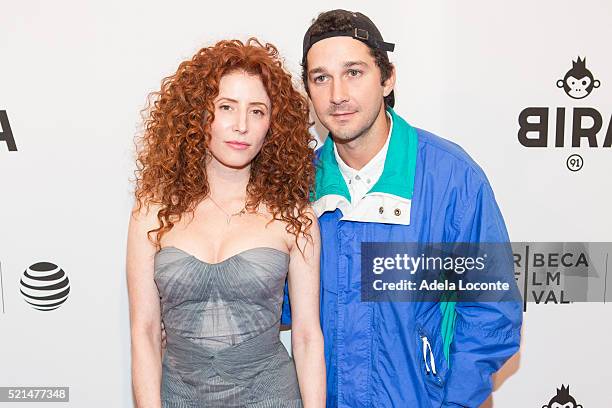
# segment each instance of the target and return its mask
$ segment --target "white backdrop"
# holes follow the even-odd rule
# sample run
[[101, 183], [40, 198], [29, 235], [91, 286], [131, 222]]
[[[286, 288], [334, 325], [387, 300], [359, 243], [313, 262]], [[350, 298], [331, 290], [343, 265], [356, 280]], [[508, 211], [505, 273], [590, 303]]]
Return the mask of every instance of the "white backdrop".
[[[390, 55], [397, 68], [396, 111], [411, 123], [461, 144], [476, 160], [489, 176], [513, 241], [612, 241], [611, 147], [554, 148], [554, 114], [556, 107], [566, 107], [567, 146], [573, 107], [592, 107], [604, 118], [597, 145], [601, 146], [612, 115], [612, 57], [610, 51], [612, 2], [600, 0], [574, 2], [557, 0], [497, 2], [366, 1], [252, 2], [154, 1], [20, 1], [3, 2], [0, 11], [0, 110], [6, 112], [18, 151], [10, 151], [0, 139], [0, 273], [0, 386], [70, 386], [70, 402], [56, 405], [75, 407], [132, 407], [130, 369], [128, 308], [124, 266], [127, 223], [132, 202], [133, 138], [141, 125], [139, 114], [148, 93], [159, 88], [160, 81], [200, 48], [223, 38], [246, 38], [253, 35], [277, 45], [291, 71], [299, 77], [302, 34], [318, 12], [340, 7], [364, 12], [379, 26], [385, 39], [396, 44], [396, 51]], [[521, 352], [497, 375], [496, 390], [486, 407], [541, 407], [554, 396], [556, 388], [570, 383], [570, 392], [584, 408], [612, 407], [611, 368], [612, 306], [600, 303], [527, 306]], [[60, 308], [45, 312], [35, 310], [22, 299], [19, 280], [27, 267], [44, 260], [62, 267], [70, 281], [70, 296]], [[524, 108], [537, 106], [550, 108], [549, 148], [526, 148], [517, 141], [518, 115]], [[556, 85], [578, 56], [587, 57], [587, 67], [602, 84], [585, 99], [572, 100]], [[585, 160], [581, 171], [569, 172], [564, 161], [574, 152]], [[31, 402], [4, 406], [39, 406]]]

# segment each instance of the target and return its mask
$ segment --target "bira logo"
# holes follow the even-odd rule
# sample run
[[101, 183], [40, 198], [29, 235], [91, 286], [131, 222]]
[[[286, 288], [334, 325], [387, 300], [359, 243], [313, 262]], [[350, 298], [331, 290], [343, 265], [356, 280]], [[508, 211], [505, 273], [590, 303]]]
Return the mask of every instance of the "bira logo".
[[[604, 115], [597, 108], [589, 106], [557, 107], [536, 106], [523, 109], [520, 113], [518, 119], [518, 142], [526, 148], [562, 148], [566, 147], [575, 148], [612, 148], [612, 116]], [[574, 101], [582, 101], [594, 92], [592, 91], [603, 84], [587, 67], [587, 58], [578, 56], [576, 60], [572, 60], [572, 67], [565, 74], [562, 79], [557, 79], [556, 86]], [[577, 154], [571, 154], [566, 162], [567, 168], [572, 171], [579, 171], [582, 167], [582, 157]]]
[[569, 384], [566, 388], [563, 384], [560, 389], [557, 387], [557, 392], [555, 396], [550, 400], [548, 404], [542, 406], [542, 408], [584, 408], [576, 402], [575, 398], [570, 395], [569, 390]]
[[4, 142], [7, 146], [9, 151], [17, 151], [15, 140], [13, 135], [9, 121], [8, 116], [5, 110], [0, 110], [0, 142]]
[[586, 58], [581, 59], [579, 56], [576, 61], [572, 61], [572, 68], [565, 74], [564, 78], [557, 81], [557, 88], [563, 88], [567, 95], [574, 99], [582, 99], [588, 96], [594, 88], [598, 88], [601, 81], [594, 79], [592, 72], [586, 68]]

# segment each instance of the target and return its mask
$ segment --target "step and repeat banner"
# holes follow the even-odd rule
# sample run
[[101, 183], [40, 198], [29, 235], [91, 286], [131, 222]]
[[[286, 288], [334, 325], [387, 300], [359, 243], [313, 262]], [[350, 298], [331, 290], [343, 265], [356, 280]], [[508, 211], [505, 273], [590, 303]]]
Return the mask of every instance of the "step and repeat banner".
[[[386, 40], [397, 45], [390, 57], [397, 70], [396, 111], [409, 122], [461, 145], [487, 173], [508, 228], [513, 245], [515, 277], [523, 297], [524, 320], [521, 350], [494, 376], [494, 392], [484, 407], [612, 408], [612, 272], [612, 145], [612, 2], [598, 0], [486, 2], [371, 1], [237, 2], [55, 1], [4, 1], [0, 17], [0, 305], [0, 406], [41, 406], [43, 400], [55, 400], [54, 407], [132, 407], [129, 322], [125, 267], [127, 225], [133, 202], [134, 138], [142, 129], [141, 115], [148, 93], [158, 89], [162, 78], [174, 73], [179, 63], [201, 48], [222, 39], [256, 37], [276, 45], [299, 83], [302, 37], [311, 20], [320, 12], [339, 7], [363, 12], [377, 24]], [[322, 141], [327, 132], [317, 123], [312, 129]], [[284, 331], [282, 341], [290, 349], [290, 332]]]

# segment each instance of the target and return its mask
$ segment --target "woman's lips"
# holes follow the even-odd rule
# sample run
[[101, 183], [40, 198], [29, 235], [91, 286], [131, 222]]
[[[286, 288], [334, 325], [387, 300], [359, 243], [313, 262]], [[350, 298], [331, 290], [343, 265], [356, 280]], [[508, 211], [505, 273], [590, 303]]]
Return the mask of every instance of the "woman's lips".
[[226, 144], [227, 144], [234, 149], [239, 150], [243, 150], [247, 149], [250, 145], [250, 144], [244, 142], [234, 141], [227, 141]]

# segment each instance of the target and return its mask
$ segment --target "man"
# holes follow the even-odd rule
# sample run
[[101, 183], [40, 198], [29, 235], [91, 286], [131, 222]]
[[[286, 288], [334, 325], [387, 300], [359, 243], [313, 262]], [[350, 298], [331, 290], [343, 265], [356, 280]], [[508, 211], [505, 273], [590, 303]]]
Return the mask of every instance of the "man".
[[[327, 407], [478, 407], [492, 391], [491, 375], [518, 350], [522, 319], [520, 302], [481, 303], [443, 302], [361, 302], [361, 242], [508, 242], [504, 222], [487, 179], [481, 168], [457, 145], [410, 125], [393, 110], [395, 70], [387, 55], [395, 46], [385, 42], [373, 22], [361, 13], [334, 10], [319, 15], [305, 34], [303, 44], [303, 80], [319, 120], [331, 133], [317, 153], [317, 172], [313, 206], [319, 218], [322, 238], [321, 278], [321, 322], [325, 339], [325, 354], [327, 369]], [[286, 296], [282, 322], [290, 324], [289, 300]]]

